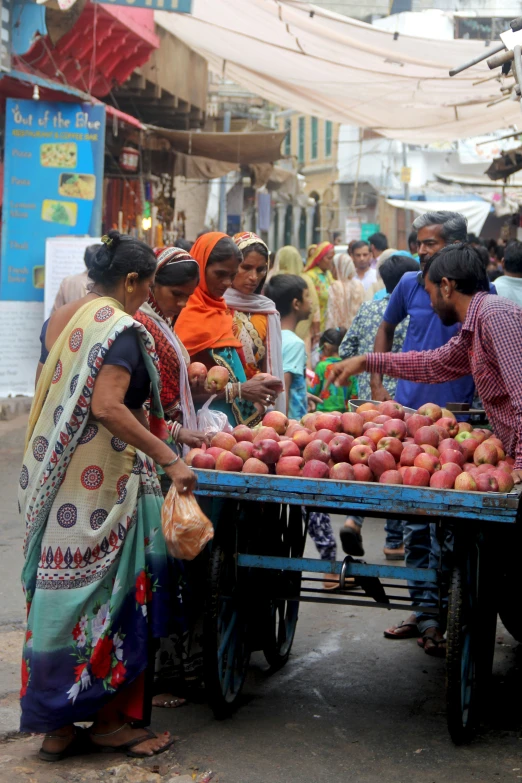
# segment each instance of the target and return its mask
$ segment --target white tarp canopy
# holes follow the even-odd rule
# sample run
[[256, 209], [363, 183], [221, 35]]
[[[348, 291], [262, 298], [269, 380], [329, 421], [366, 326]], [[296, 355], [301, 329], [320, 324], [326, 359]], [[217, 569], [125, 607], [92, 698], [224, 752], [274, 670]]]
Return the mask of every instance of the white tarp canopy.
[[446, 210], [460, 213], [466, 217], [468, 222], [468, 232], [473, 233], [479, 236], [488, 215], [491, 209], [491, 204], [483, 200], [459, 201], [409, 201], [391, 199], [387, 199], [387, 203], [393, 207], [400, 208], [413, 211], [417, 215], [423, 214], [427, 212]]
[[509, 100], [487, 109], [487, 102], [501, 98], [497, 80], [472, 84], [492, 74], [484, 63], [450, 79], [448, 70], [486, 52], [484, 42], [463, 40], [429, 40], [429, 28], [424, 39], [395, 34], [297, 0], [193, 0], [192, 15], [155, 11], [156, 22], [206, 58], [211, 68], [279, 106], [326, 119], [372, 129], [387, 137], [413, 143], [451, 141], [507, 127], [520, 121], [520, 105]]

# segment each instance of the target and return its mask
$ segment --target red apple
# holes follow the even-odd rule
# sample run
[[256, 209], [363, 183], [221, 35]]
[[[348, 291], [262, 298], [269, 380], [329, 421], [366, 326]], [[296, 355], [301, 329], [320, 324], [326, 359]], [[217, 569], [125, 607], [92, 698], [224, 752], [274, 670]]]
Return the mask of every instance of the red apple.
[[256, 458], [249, 458], [244, 464], [242, 470], [243, 473], [261, 474], [268, 474], [269, 470], [268, 466], [263, 462]]
[[476, 465], [475, 467], [474, 463], [469, 462], [465, 462], [463, 466], [463, 471], [466, 472], [470, 472], [476, 470]]
[[489, 473], [487, 474], [478, 475], [475, 480], [477, 486], [477, 490], [481, 492], [499, 492], [499, 485], [496, 477]]
[[433, 426], [422, 426], [415, 432], [414, 439], [415, 443], [419, 445], [425, 444], [430, 445], [437, 448], [441, 438], [437, 429]]
[[196, 454], [202, 454], [206, 452], [203, 449], [199, 448], [192, 448], [187, 454], [184, 458], [185, 463], [190, 466], [192, 465], [192, 462]]
[[442, 411], [441, 407], [433, 403], [426, 403], [417, 410], [417, 413], [420, 415], [426, 416], [434, 422], [438, 420], [442, 417]]
[[274, 429], [277, 434], [281, 435], [285, 434], [289, 421], [285, 414], [277, 410], [273, 410], [265, 414], [265, 415], [262, 421], [263, 426]]
[[497, 469], [490, 474], [497, 480], [498, 486], [498, 491], [502, 493], [506, 493], [511, 492], [514, 486], [514, 480], [512, 474], [505, 473], [506, 471]]
[[414, 463], [414, 467], [423, 468], [431, 474], [437, 471], [441, 468], [440, 462], [438, 458], [432, 455], [426, 453], [422, 453], [415, 458]]
[[334, 432], [340, 431], [340, 418], [332, 413], [316, 413], [315, 424], [315, 428], [317, 431], [321, 429], [328, 429]]
[[363, 420], [364, 423], [366, 423], [374, 420], [379, 414], [380, 413], [376, 410], [370, 410], [360, 411], [359, 407], [358, 412], [359, 414]]
[[323, 428], [319, 430], [314, 433], [314, 440], [318, 439], [321, 440], [327, 444], [336, 436], [336, 433], [331, 430]]
[[279, 444], [281, 451], [281, 457], [299, 457], [301, 456], [299, 447], [297, 445], [293, 440], [290, 439], [286, 441], [280, 441]]
[[240, 457], [244, 462], [248, 459], [253, 455], [254, 444], [247, 441], [241, 441], [234, 446], [231, 451], [235, 455]]
[[360, 413], [367, 411], [378, 411], [379, 405], [372, 402], [363, 402], [356, 410]]
[[450, 449], [451, 450], [455, 450], [459, 451], [463, 454], [463, 449], [460, 443], [453, 437], [447, 438], [442, 440], [439, 444], [438, 449], [440, 454], [442, 454], [444, 450]]
[[354, 477], [354, 481], [371, 482], [374, 480], [373, 475], [371, 471], [367, 465], [362, 463], [356, 463], [353, 465]]
[[247, 441], [248, 442], [253, 442], [254, 436], [254, 432], [250, 428], [245, 425], [238, 425], [232, 430], [232, 434], [237, 442]]
[[468, 422], [458, 422], [459, 430], [459, 434], [464, 431], [471, 432], [473, 429], [472, 425]]
[[392, 454], [384, 450], [377, 450], [376, 452], [371, 454], [368, 459], [368, 465], [373, 474], [378, 478], [386, 471], [395, 470], [396, 468], [396, 463]]
[[471, 473], [467, 472], [463, 472], [457, 476], [455, 480], [454, 489], [462, 491], [477, 491], [477, 485], [475, 480]]
[[388, 470], [381, 474], [378, 482], [385, 484], [402, 484], [403, 482], [402, 476], [399, 470], [392, 469], [394, 470]]
[[497, 465], [495, 469], [500, 469], [505, 471], [510, 474], [511, 474], [512, 470], [512, 468], [510, 464], [505, 460], [500, 460]]
[[400, 466], [398, 469], [402, 479], [404, 480], [404, 473], [407, 469], [410, 466]]
[[430, 482], [429, 486], [433, 488], [448, 489], [453, 489], [455, 478], [450, 472], [446, 471], [440, 470], [431, 475]]
[[259, 459], [267, 464], [275, 464], [281, 456], [281, 448], [277, 442], [271, 439], [265, 439], [254, 443], [253, 457]]
[[224, 367], [218, 366], [217, 365], [212, 367], [208, 370], [205, 385], [206, 389], [214, 394], [224, 389], [226, 385], [230, 380], [230, 375], [228, 370]]
[[214, 457], [215, 460], [217, 460], [218, 456], [226, 450], [218, 447], [212, 447], [208, 449], [207, 449], [206, 453], [209, 454]]
[[389, 416], [394, 419], [404, 420], [405, 416], [405, 411], [403, 406], [399, 403], [395, 401], [385, 401], [380, 405], [379, 410], [380, 414]]
[[390, 419], [383, 424], [383, 428], [386, 435], [392, 437], [397, 438], [402, 441], [405, 437], [407, 431], [406, 424], [403, 420], [399, 419]]
[[360, 436], [362, 434], [364, 422], [361, 416], [357, 413], [352, 412], [342, 413], [341, 420], [341, 424], [343, 432], [352, 436], [355, 438]]
[[302, 476], [308, 478], [312, 478], [321, 479], [329, 477], [329, 472], [330, 470], [327, 464], [319, 460], [312, 459], [308, 462], [306, 462], [302, 470]]
[[487, 463], [483, 463], [476, 467], [475, 466], [475, 470], [471, 471], [474, 476], [479, 475], [490, 474], [495, 470], [495, 466], [491, 464]]
[[277, 475], [294, 476], [300, 476], [303, 467], [305, 463], [301, 456], [289, 456], [287, 457], [281, 457], [275, 466]]
[[376, 444], [383, 438], [385, 437], [384, 429], [375, 426], [365, 431], [365, 435]]
[[498, 453], [496, 447], [488, 442], [486, 440], [477, 447], [473, 455], [475, 464], [478, 465], [486, 463], [492, 465], [496, 465], [498, 461]]
[[192, 461], [192, 467], [197, 468], [210, 470], [215, 469], [216, 463], [215, 459], [207, 452], [200, 452], [202, 453], [195, 454]]
[[436, 476], [440, 473], [449, 473], [451, 477], [452, 483], [450, 488], [452, 488], [454, 484], [456, 478], [462, 471], [461, 467], [455, 463], [447, 463], [441, 467], [441, 471], [438, 471], [432, 475]]
[[376, 446], [375, 442], [368, 437], [364, 435], [354, 439], [352, 446], [353, 445], [365, 445], [370, 447], [372, 451], [376, 451]]
[[280, 438], [279, 434], [272, 428], [270, 427], [261, 426], [259, 429], [254, 431], [254, 443], [258, 442], [262, 440], [270, 439], [279, 442]]
[[377, 444], [377, 450], [385, 450], [389, 452], [394, 457], [395, 461], [399, 461], [404, 447], [402, 443], [398, 438], [392, 437], [383, 437]]
[[354, 440], [352, 436], [342, 434], [337, 435], [330, 441], [329, 446], [332, 458], [335, 463], [347, 462], [349, 459], [349, 454]]
[[339, 462], [330, 468], [329, 478], [340, 481], [354, 481], [354, 468], [349, 463], [345, 462]]
[[418, 467], [407, 467], [403, 473], [403, 484], [411, 486], [429, 486], [430, 480], [430, 474], [428, 470]]
[[419, 454], [423, 453], [421, 447], [413, 443], [409, 443], [405, 445], [400, 458], [400, 465], [407, 467], [412, 467], [415, 459]]
[[230, 472], [241, 472], [244, 464], [242, 459], [228, 451], [223, 451], [218, 457], [216, 461], [216, 470]]
[[290, 422], [287, 428], [285, 435], [290, 438], [292, 438], [295, 432], [304, 428], [295, 420], [290, 420]]
[[368, 446], [360, 444], [356, 445], [353, 445], [349, 455], [349, 460], [352, 465], [359, 464], [368, 464], [368, 458], [375, 452]]
[[464, 465], [465, 459], [463, 454], [460, 451], [448, 449], [441, 454], [440, 458], [440, 462], [442, 466], [448, 463], [453, 463], [458, 465], [461, 467]]
[[225, 450], [229, 451], [235, 446], [237, 442], [235, 438], [232, 434], [224, 432], [217, 432], [213, 437], [211, 441], [211, 446], [221, 448]]
[[313, 460], [317, 460], [327, 464], [331, 457], [330, 449], [324, 441], [317, 439], [310, 442], [305, 448], [303, 452], [303, 456], [306, 462]]
[[380, 414], [374, 419], [375, 424], [383, 425], [386, 422], [391, 420], [391, 417], [386, 415]]
[[449, 436], [453, 438], [459, 432], [458, 423], [454, 418], [444, 416], [438, 420], [437, 423], [438, 426], [443, 428], [448, 432]]
[[410, 436], [414, 437], [416, 432], [420, 427], [427, 426], [431, 425], [431, 420], [426, 416], [422, 416], [419, 414], [412, 414], [408, 419], [406, 423], [407, 425], [407, 431]]
[[301, 425], [308, 429], [312, 431], [316, 430], [315, 424], [316, 414], [311, 412], [304, 415], [301, 420]]
[[384, 435], [384, 431], [383, 426], [382, 424], [378, 424], [374, 421], [369, 421], [371, 422], [366, 422], [363, 426], [363, 434], [367, 433], [368, 429], [381, 429]]
[[200, 386], [204, 385], [207, 378], [207, 369], [204, 364], [198, 362], [194, 362], [189, 364], [187, 369], [188, 373], [189, 380], [191, 384], [196, 384]]
[[425, 444], [421, 444], [420, 449], [424, 452], [428, 454], [431, 454], [432, 456], [439, 457], [439, 453], [438, 449], [430, 445]]
[[316, 433], [314, 433], [303, 428], [296, 431], [292, 437], [292, 439], [302, 451], [313, 439]]

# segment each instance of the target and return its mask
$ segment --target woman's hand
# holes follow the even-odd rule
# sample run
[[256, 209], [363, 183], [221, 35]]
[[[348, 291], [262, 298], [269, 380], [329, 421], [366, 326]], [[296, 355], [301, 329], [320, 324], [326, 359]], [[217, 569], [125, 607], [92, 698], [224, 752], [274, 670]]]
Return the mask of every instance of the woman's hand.
[[179, 442], [191, 448], [197, 448], [204, 444], [206, 445], [210, 445], [210, 435], [197, 431], [185, 428], [181, 428], [178, 438]]
[[163, 468], [164, 472], [171, 480], [174, 484], [178, 494], [184, 494], [187, 492], [193, 492], [196, 486], [197, 478], [193, 471], [180, 458], [176, 463], [168, 467]]
[[339, 386], [348, 385], [350, 380], [352, 377], [360, 374], [366, 370], [366, 355], [350, 358], [340, 362], [331, 365], [329, 369], [328, 379], [330, 383]]
[[383, 402], [387, 401], [392, 400], [392, 398], [383, 385], [381, 381], [378, 383], [370, 383], [371, 392], [372, 400], [379, 402]]
[[315, 412], [318, 404], [322, 402], [321, 398], [308, 392], [307, 393], [307, 409], [309, 413]]
[[241, 397], [255, 403], [260, 403], [265, 407], [272, 405], [277, 397], [283, 390], [283, 382], [276, 377], [260, 373], [249, 380], [241, 384]]

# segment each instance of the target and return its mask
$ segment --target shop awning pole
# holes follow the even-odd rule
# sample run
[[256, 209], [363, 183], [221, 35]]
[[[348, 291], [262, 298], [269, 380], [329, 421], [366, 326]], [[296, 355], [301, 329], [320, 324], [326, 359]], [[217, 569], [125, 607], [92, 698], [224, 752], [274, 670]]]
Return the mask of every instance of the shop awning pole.
[[[219, 230], [224, 233], [226, 233], [227, 225], [227, 186], [228, 174], [221, 177], [220, 181], [219, 204]], [[231, 122], [231, 111], [224, 111], [223, 130], [226, 133], [230, 132]]]

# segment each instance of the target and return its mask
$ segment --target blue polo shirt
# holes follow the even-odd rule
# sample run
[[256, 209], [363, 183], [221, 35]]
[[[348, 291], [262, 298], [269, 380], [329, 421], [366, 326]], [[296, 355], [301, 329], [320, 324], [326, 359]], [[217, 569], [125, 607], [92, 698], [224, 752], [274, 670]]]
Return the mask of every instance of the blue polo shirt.
[[[460, 331], [460, 324], [448, 327], [444, 325], [432, 308], [429, 296], [423, 287], [417, 281], [417, 272], [409, 272], [404, 274], [392, 294], [382, 320], [396, 326], [410, 315], [410, 320], [403, 347], [403, 352], [433, 350], [445, 344]], [[444, 407], [449, 403], [459, 402], [473, 404], [474, 386], [473, 377], [469, 375], [456, 380], [438, 384], [424, 384], [403, 380], [398, 381], [395, 399], [402, 404], [415, 409], [428, 402], [432, 402]]]

